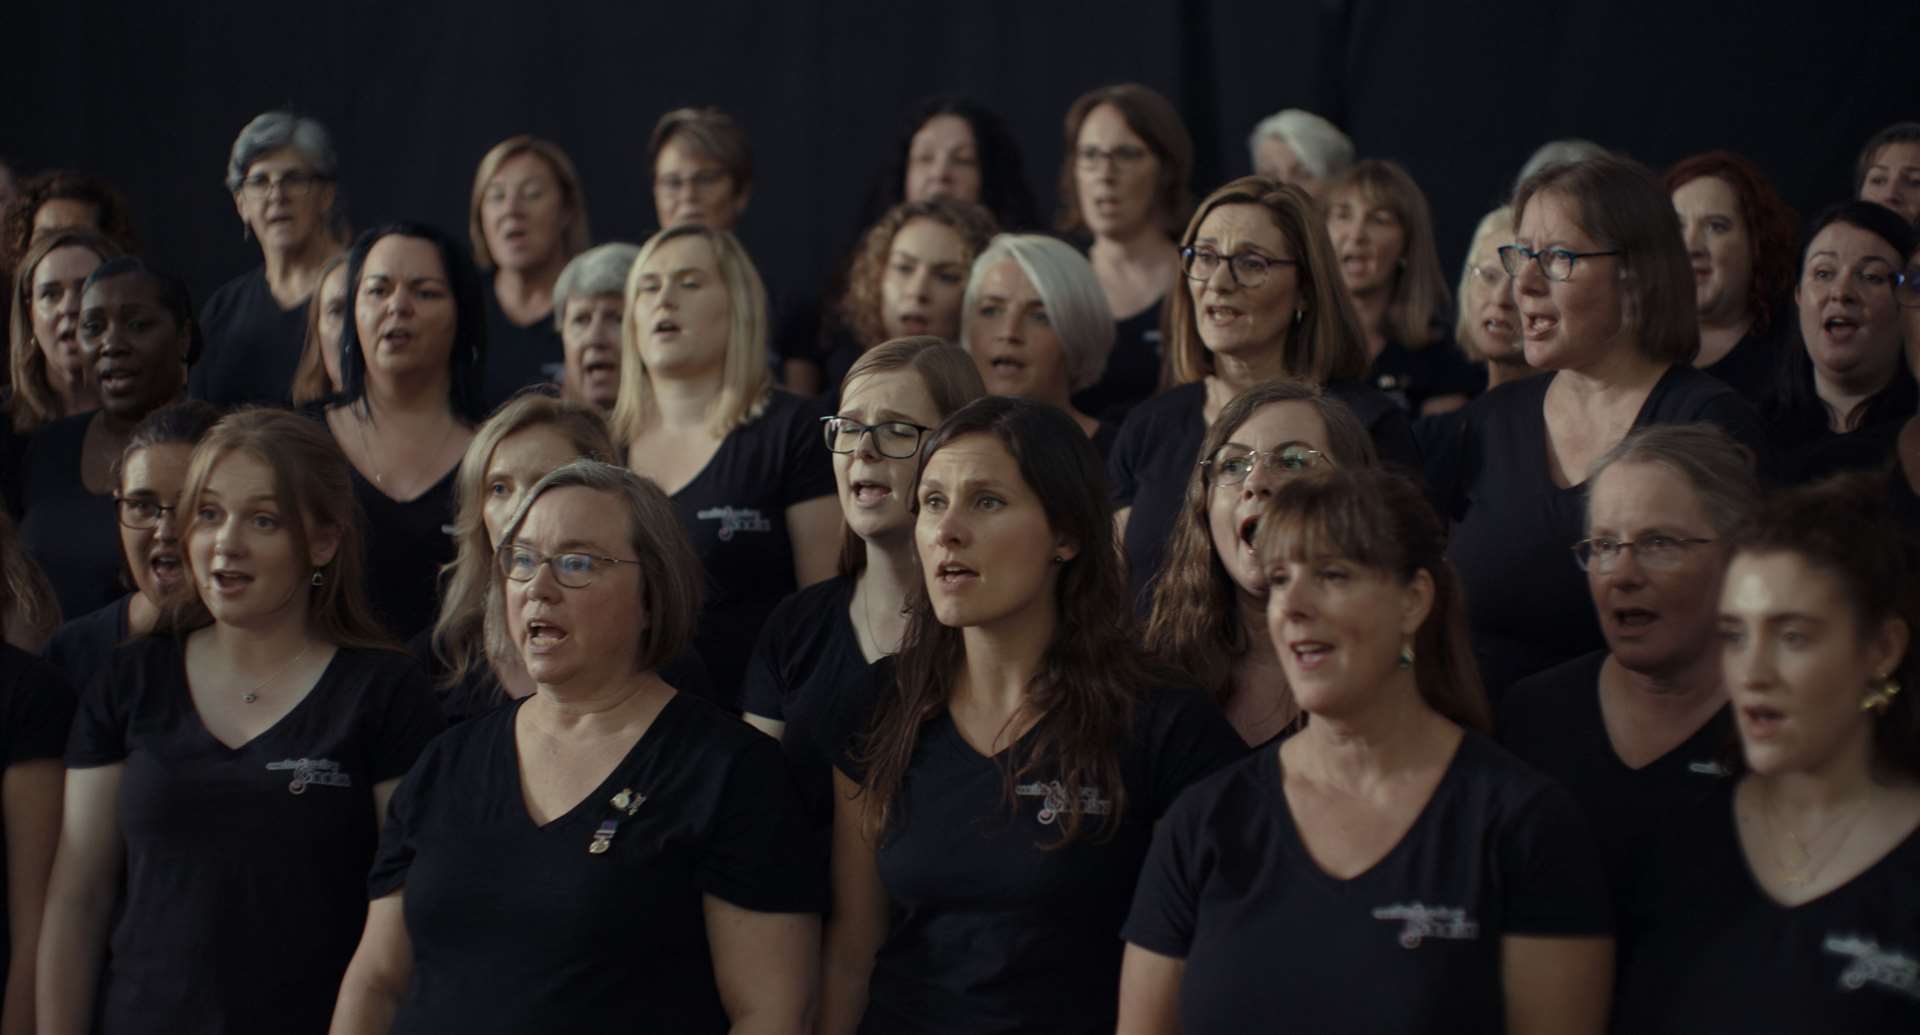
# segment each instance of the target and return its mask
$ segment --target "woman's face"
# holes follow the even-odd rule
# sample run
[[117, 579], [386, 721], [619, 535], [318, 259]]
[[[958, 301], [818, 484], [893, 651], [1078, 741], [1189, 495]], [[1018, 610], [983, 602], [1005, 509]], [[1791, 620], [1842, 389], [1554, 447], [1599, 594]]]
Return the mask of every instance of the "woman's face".
[[[1304, 401], [1281, 401], [1259, 407], [1232, 432], [1208, 473], [1208, 529], [1214, 551], [1243, 600], [1265, 600], [1268, 576], [1253, 547], [1258, 521], [1276, 491], [1302, 472], [1276, 467], [1272, 459], [1290, 450], [1312, 450], [1320, 454], [1310, 471], [1332, 465], [1326, 424], [1314, 406]], [[1219, 473], [1221, 452], [1255, 450], [1261, 454], [1243, 481], [1234, 484]]]
[[[132, 451], [123, 459], [117, 503], [121, 517], [119, 531], [124, 557], [139, 592], [153, 604], [161, 606], [177, 603], [193, 592], [184, 567], [179, 533], [184, 517], [176, 509], [185, 486], [193, 446], [181, 443], [164, 443]], [[128, 520], [147, 528], [128, 527]]]
[[101, 214], [98, 206], [93, 203], [74, 198], [58, 198], [44, 201], [35, 212], [29, 244], [60, 229], [77, 228], [101, 230]]
[[959, 337], [960, 313], [971, 258], [965, 241], [957, 230], [934, 219], [910, 219], [895, 233], [881, 280], [882, 321], [888, 340], [911, 335], [934, 335], [950, 342]]
[[[1635, 543], [1634, 547], [1620, 550], [1609, 571], [1590, 561], [1587, 578], [1603, 634], [1616, 661], [1629, 670], [1656, 676], [1681, 672], [1714, 649], [1720, 585], [1729, 557], [1697, 494], [1687, 480], [1661, 463], [1622, 462], [1609, 465], [1589, 488], [1589, 538]], [[1646, 563], [1651, 548], [1654, 564]]]
[[189, 331], [161, 301], [162, 285], [152, 277], [134, 272], [99, 280], [83, 294], [79, 336], [92, 368], [103, 411], [129, 425], [179, 395], [185, 386]]
[[1347, 291], [1351, 296], [1363, 296], [1391, 290], [1404, 255], [1407, 232], [1394, 210], [1383, 204], [1369, 201], [1358, 188], [1347, 188], [1333, 197], [1327, 211], [1326, 225]]
[[88, 361], [79, 337], [83, 282], [103, 261], [89, 248], [76, 245], [56, 249], [44, 256], [35, 268], [29, 281], [32, 334], [55, 381], [81, 381], [85, 377]]
[[975, 308], [966, 321], [965, 347], [974, 360], [990, 394], [1022, 397], [1064, 407], [1070, 401], [1071, 379], [1064, 342], [1055, 328], [1042, 299], [1017, 262], [1009, 257], [984, 270], [975, 292]]
[[996, 436], [977, 432], [950, 440], [928, 459], [919, 486], [916, 538], [922, 569], [935, 618], [947, 627], [1011, 627], [1052, 620], [1061, 557], [1071, 558], [1076, 549], [1053, 532], [1040, 499], [1021, 474], [1017, 462]]
[[1076, 182], [1081, 218], [1096, 237], [1126, 240], [1150, 229], [1159, 215], [1156, 198], [1161, 164], [1144, 139], [1132, 132], [1118, 108], [1105, 104], [1095, 107], [1083, 120], [1076, 142], [1074, 161]]
[[711, 245], [702, 236], [677, 237], [658, 246], [640, 267], [628, 318], [638, 320], [639, 357], [651, 374], [684, 379], [701, 376], [719, 376], [724, 369], [730, 331], [731, 311], [728, 292]]
[[1896, 211], [1910, 223], [1920, 224], [1920, 141], [1902, 141], [1883, 146], [1874, 156], [1860, 190], [1860, 200], [1876, 202]]
[[1737, 554], [1730, 563], [1720, 601], [1722, 665], [1747, 763], [1755, 772], [1766, 775], [1816, 771], [1853, 754], [1863, 766], [1869, 758], [1873, 713], [1861, 708], [1869, 688], [1892, 672], [1907, 647], [1907, 630], [1897, 619], [1876, 630], [1863, 628], [1839, 578], [1794, 553]]
[[331, 561], [338, 536], [314, 535], [306, 557], [297, 550], [292, 524], [296, 517], [285, 510], [276, 493], [274, 474], [266, 462], [250, 453], [234, 449], [214, 461], [187, 532], [187, 547], [194, 587], [217, 622], [230, 626], [256, 629], [273, 627], [284, 621], [305, 622], [312, 573]]
[[1255, 171], [1257, 175], [1299, 187], [1317, 198], [1321, 184], [1320, 178], [1314, 175], [1305, 163], [1290, 146], [1277, 136], [1265, 136], [1260, 139], [1256, 146]]
[[424, 239], [391, 234], [374, 242], [363, 265], [354, 307], [360, 346], [368, 372], [388, 377], [444, 369], [449, 365], [458, 319], [448, 273], [434, 243]]
[[940, 114], [928, 119], [913, 136], [909, 144], [904, 200], [912, 203], [945, 196], [973, 203], [980, 200], [982, 181], [976, 142], [970, 124], [962, 117], [952, 114]]
[[498, 548], [500, 534], [526, 494], [542, 477], [561, 466], [578, 458], [579, 452], [562, 432], [552, 424], [537, 424], [512, 433], [497, 444], [485, 469], [481, 513], [490, 546]]
[[1894, 293], [1895, 274], [1901, 269], [1900, 257], [1884, 239], [1858, 226], [1835, 222], [1820, 230], [1807, 247], [1801, 278], [1795, 294], [1802, 335], [1810, 359], [1820, 373], [1843, 384], [1866, 386], [1884, 384], [1902, 358], [1903, 318]]
[[[861, 435], [852, 453], [832, 453], [833, 466], [845, 522], [854, 533], [869, 542], [888, 541], [910, 535], [914, 519], [907, 507], [919, 456], [896, 458], [883, 455], [876, 438], [885, 434], [890, 444], [904, 441], [907, 428], [884, 429]], [[858, 377], [844, 387], [837, 416], [864, 426], [901, 422], [932, 430], [943, 418], [922, 377], [910, 368], [873, 373]], [[927, 432], [919, 431], [923, 443]]]
[[533, 151], [522, 151], [502, 162], [482, 192], [481, 223], [488, 251], [497, 267], [518, 271], [539, 270], [554, 266], [562, 257], [566, 231], [573, 217], [554, 170], [545, 158]]
[[263, 155], [248, 166], [240, 188], [233, 196], [240, 217], [265, 249], [282, 252], [300, 250], [326, 230], [327, 217], [334, 200], [334, 185], [317, 178], [311, 165], [294, 147], [284, 147]]
[[1466, 294], [1461, 301], [1462, 310], [1468, 315], [1467, 335], [1480, 354], [1496, 362], [1524, 363], [1520, 323], [1511, 279], [1501, 265], [1497, 250], [1503, 240], [1490, 232], [1481, 238], [1470, 255]]
[[[1401, 649], [1414, 637], [1432, 604], [1432, 579], [1422, 570], [1406, 585], [1387, 574], [1338, 556], [1289, 559], [1268, 568], [1267, 627], [1294, 695], [1302, 710], [1317, 716], [1342, 717], [1363, 713], [1380, 702], [1383, 689], [1396, 673]], [[1282, 558], [1293, 551], [1282, 548]]]
[[621, 358], [621, 328], [624, 309], [621, 295], [615, 294], [574, 295], [567, 299], [562, 324], [562, 336], [565, 364], [564, 387], [569, 397], [610, 414], [618, 396]]
[[696, 148], [681, 136], [675, 135], [662, 148], [655, 166], [653, 187], [656, 210], [662, 230], [689, 224], [730, 231], [746, 208], [748, 197], [720, 163]]
[[1753, 244], [1735, 189], [1726, 180], [1705, 175], [1686, 182], [1673, 192], [1672, 199], [1683, 233], [1695, 279], [1697, 305], [1703, 322], [1720, 323], [1735, 321], [1749, 315], [1752, 308], [1751, 289], [1754, 261]]
[[337, 390], [344, 386], [340, 358], [341, 344], [348, 308], [348, 288], [346, 264], [342, 263], [335, 266], [324, 279], [317, 293], [320, 310], [318, 329], [322, 360], [329, 383]]
[[[1211, 209], [1201, 223], [1191, 246], [1199, 253], [1219, 256], [1216, 271], [1204, 281], [1186, 278], [1185, 283], [1191, 297], [1200, 338], [1210, 352], [1251, 361], [1282, 348], [1295, 322], [1295, 312], [1304, 310], [1305, 300], [1300, 297], [1298, 268], [1289, 261], [1299, 259], [1266, 208], [1252, 204], [1227, 204]], [[1264, 280], [1254, 287], [1243, 287], [1232, 273], [1231, 259], [1248, 252], [1280, 263], [1271, 266]]]
[[[1622, 347], [1637, 347], [1624, 320], [1624, 296], [1619, 279], [1621, 256], [1591, 256], [1575, 260], [1569, 280], [1553, 281], [1544, 276], [1537, 262], [1526, 262], [1512, 280], [1522, 324], [1525, 357], [1529, 366], [1551, 370], [1584, 368], [1612, 356]], [[1540, 253], [1554, 248], [1583, 253], [1606, 250], [1577, 224], [1578, 205], [1560, 192], [1546, 191], [1530, 198], [1518, 221], [1516, 243]]]
[[[632, 673], [639, 636], [648, 624], [638, 564], [593, 560], [593, 581], [582, 589], [561, 586], [551, 564], [540, 565], [529, 582], [505, 581], [508, 632], [534, 682], [543, 688], [572, 685], [591, 690]], [[545, 557], [571, 552], [635, 561], [631, 520], [616, 496], [581, 486], [568, 486], [547, 491], [534, 503], [512, 542]]]

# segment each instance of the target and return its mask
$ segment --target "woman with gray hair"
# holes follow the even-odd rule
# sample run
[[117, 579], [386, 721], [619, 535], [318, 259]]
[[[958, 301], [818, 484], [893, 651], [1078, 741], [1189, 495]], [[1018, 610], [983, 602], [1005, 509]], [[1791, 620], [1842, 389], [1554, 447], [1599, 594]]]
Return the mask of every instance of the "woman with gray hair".
[[1355, 150], [1351, 139], [1328, 119], [1301, 109], [1286, 109], [1261, 120], [1248, 139], [1256, 175], [1297, 186], [1318, 198], [1323, 181], [1346, 171], [1355, 161]]
[[565, 365], [562, 381], [563, 397], [610, 416], [617, 398], [620, 384], [621, 340], [625, 283], [640, 250], [637, 245], [619, 242], [596, 246], [574, 257], [562, 270], [553, 289], [553, 315], [563, 343]]
[[1067, 413], [1087, 434], [1104, 460], [1118, 432], [1118, 423], [1101, 421], [1076, 409], [1071, 397], [1101, 380], [1117, 333], [1107, 299], [1086, 257], [1064, 242], [1040, 234], [1002, 234], [996, 236], [973, 263], [961, 306], [962, 344], [973, 358], [990, 394], [1020, 397], [1052, 405]]
[[190, 396], [223, 405], [254, 403], [288, 405], [306, 336], [309, 304], [330, 261], [343, 250], [349, 234], [337, 193], [338, 157], [327, 129], [314, 119], [285, 111], [272, 111], [257, 116], [241, 130], [231, 149], [226, 180], [241, 221], [243, 239], [258, 240], [263, 264], [224, 285], [209, 298], [200, 316], [206, 347], [189, 383]]

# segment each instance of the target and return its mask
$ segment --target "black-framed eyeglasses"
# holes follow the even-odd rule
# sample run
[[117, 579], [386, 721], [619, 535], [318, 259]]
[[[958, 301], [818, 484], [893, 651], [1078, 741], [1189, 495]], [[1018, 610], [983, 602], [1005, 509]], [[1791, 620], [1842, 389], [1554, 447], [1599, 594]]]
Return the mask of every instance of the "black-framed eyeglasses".
[[550, 566], [556, 580], [564, 588], [581, 589], [591, 586], [600, 574], [616, 565], [642, 563], [635, 560], [578, 552], [566, 552], [547, 556], [524, 545], [508, 544], [501, 547], [496, 555], [499, 568], [508, 579], [522, 583], [533, 581], [542, 565]]
[[256, 173], [248, 176], [241, 181], [240, 190], [251, 200], [263, 200], [269, 197], [274, 189], [278, 188], [284, 196], [290, 199], [304, 198], [315, 186], [326, 178], [301, 170], [291, 170], [274, 177], [263, 173]]
[[1895, 296], [1899, 305], [1904, 308], [1913, 308], [1920, 307], [1920, 267], [1910, 267], [1896, 275]]
[[1715, 539], [1653, 534], [1635, 540], [1619, 540], [1607, 537], [1585, 538], [1572, 546], [1577, 563], [1582, 570], [1604, 574], [1613, 570], [1622, 556], [1631, 551], [1642, 566], [1651, 570], [1669, 570], [1682, 564], [1692, 547], [1712, 543]]
[[832, 453], [847, 454], [857, 451], [862, 436], [872, 433], [875, 448], [881, 456], [893, 459], [908, 459], [917, 455], [922, 438], [931, 429], [911, 422], [903, 421], [890, 421], [869, 425], [847, 417], [827, 416], [821, 418], [826, 446]]
[[1078, 148], [1075, 152], [1075, 158], [1078, 165], [1084, 168], [1096, 168], [1103, 165], [1110, 160], [1118, 167], [1131, 167], [1149, 157], [1149, 151], [1135, 145], [1121, 145], [1108, 150], [1090, 144]]
[[1299, 474], [1326, 464], [1326, 457], [1321, 451], [1295, 444], [1288, 445], [1276, 450], [1264, 451], [1229, 444], [1217, 450], [1200, 465], [1210, 471], [1215, 484], [1237, 484], [1243, 482], [1263, 460], [1268, 469], [1286, 475]]
[[178, 514], [178, 504], [162, 504], [157, 499], [115, 496], [115, 502], [118, 521], [122, 526], [135, 530], [150, 530], [156, 528], [165, 517]]
[[1536, 251], [1517, 244], [1510, 244], [1497, 249], [1502, 266], [1511, 277], [1518, 277], [1528, 262], [1535, 263], [1547, 279], [1562, 282], [1569, 281], [1578, 259], [1619, 255], [1624, 253], [1619, 249], [1579, 252], [1563, 248], [1550, 248]]
[[1183, 272], [1190, 279], [1203, 282], [1211, 279], [1224, 261], [1234, 282], [1244, 288], [1258, 287], [1270, 276], [1276, 267], [1298, 265], [1295, 260], [1277, 258], [1250, 251], [1243, 251], [1227, 257], [1210, 248], [1189, 246], [1181, 249], [1180, 254]]

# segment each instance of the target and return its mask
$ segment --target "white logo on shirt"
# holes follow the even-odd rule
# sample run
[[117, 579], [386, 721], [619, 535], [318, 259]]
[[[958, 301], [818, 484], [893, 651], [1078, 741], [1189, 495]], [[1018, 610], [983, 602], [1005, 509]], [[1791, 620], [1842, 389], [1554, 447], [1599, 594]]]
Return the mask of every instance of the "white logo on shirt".
[[722, 524], [716, 537], [723, 542], [731, 540], [736, 532], [771, 532], [771, 523], [757, 509], [722, 506], [698, 511], [696, 515], [699, 520], [717, 520]]
[[[1016, 785], [1015, 792], [1017, 796], [1043, 798], [1042, 806], [1036, 818], [1042, 825], [1052, 825], [1060, 814], [1068, 810], [1068, 790], [1057, 780], [1048, 782], [1035, 782]], [[1095, 788], [1082, 788], [1079, 793], [1082, 815], [1107, 815], [1111, 810], [1111, 801], [1099, 798]]]
[[302, 794], [309, 785], [348, 787], [352, 786], [350, 775], [342, 771], [339, 763], [331, 760], [299, 758], [268, 763], [265, 768], [270, 771], [290, 771], [294, 774], [288, 786], [289, 792], [296, 795]]
[[1856, 991], [1871, 983], [1916, 1000], [1920, 1000], [1920, 962], [1895, 950], [1883, 950], [1875, 941], [1855, 936], [1840, 937], [1829, 935], [1822, 946], [1827, 952], [1852, 959], [1838, 979], [1842, 991]]
[[1375, 919], [1397, 921], [1405, 923], [1398, 936], [1399, 944], [1408, 949], [1417, 948], [1426, 937], [1448, 940], [1472, 940], [1478, 937], [1478, 924], [1469, 918], [1465, 909], [1425, 905], [1417, 902], [1379, 907], [1372, 914]]
[[1730, 775], [1730, 770], [1723, 764], [1711, 761], [1694, 761], [1687, 766], [1690, 773], [1718, 778]]

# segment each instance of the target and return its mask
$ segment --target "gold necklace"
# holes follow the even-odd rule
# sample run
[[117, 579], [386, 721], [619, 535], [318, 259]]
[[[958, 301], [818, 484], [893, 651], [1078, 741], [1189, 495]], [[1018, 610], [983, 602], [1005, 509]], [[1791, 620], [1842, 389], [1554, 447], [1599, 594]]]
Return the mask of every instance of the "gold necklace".
[[[1803, 837], [1779, 821], [1769, 800], [1763, 796], [1760, 812], [1767, 825], [1776, 836], [1771, 839], [1775, 865], [1788, 887], [1804, 888], [1814, 881], [1848, 840], [1853, 826], [1866, 811], [1871, 802], [1871, 793], [1863, 796], [1857, 805], [1829, 821], [1810, 837]], [[1844, 835], [1816, 860], [1812, 849], [1844, 824]], [[1779, 843], [1781, 833], [1790, 842], [1797, 857], [1797, 862], [1790, 862], [1785, 858]]]
[[311, 641], [290, 660], [254, 686], [240, 695], [243, 703], [248, 704], [255, 703], [259, 698], [259, 691], [268, 684], [287, 672], [292, 668], [311, 651], [313, 644]]

